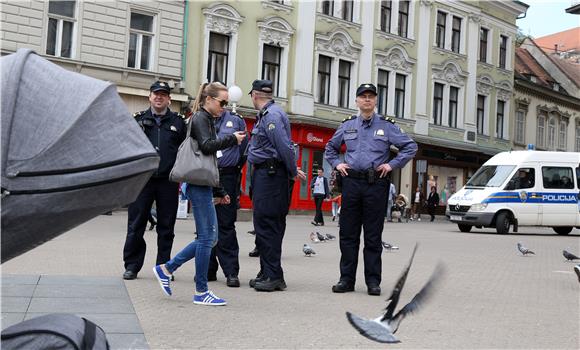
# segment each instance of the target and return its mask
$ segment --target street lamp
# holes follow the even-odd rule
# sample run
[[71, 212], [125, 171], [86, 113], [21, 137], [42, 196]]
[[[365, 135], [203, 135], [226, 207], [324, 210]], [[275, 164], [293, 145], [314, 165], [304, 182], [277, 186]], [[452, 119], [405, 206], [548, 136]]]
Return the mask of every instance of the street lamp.
[[236, 107], [242, 96], [242, 91], [239, 86], [233, 85], [228, 90], [229, 98], [232, 103], [232, 112], [236, 114]]

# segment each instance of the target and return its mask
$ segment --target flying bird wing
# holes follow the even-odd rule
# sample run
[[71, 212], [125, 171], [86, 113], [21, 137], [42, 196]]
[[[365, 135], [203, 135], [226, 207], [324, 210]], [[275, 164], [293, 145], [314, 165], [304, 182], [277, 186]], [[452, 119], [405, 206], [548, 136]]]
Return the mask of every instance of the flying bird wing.
[[382, 343], [396, 343], [400, 342], [385, 326], [373, 320], [364, 319], [349, 312], [346, 312], [347, 319], [354, 328], [362, 335], [374, 341]]
[[392, 292], [390, 297], [387, 300], [388, 304], [386, 308], [386, 311], [384, 315], [381, 319], [381, 322], [392, 318], [400, 297], [400, 294], [403, 288], [413, 260], [418, 247], [418, 243], [415, 246], [408, 265], [399, 279]]

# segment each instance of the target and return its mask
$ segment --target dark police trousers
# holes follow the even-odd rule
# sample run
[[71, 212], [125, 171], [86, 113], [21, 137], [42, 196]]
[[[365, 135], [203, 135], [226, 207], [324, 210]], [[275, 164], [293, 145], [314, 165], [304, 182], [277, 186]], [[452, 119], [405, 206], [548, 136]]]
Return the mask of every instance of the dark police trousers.
[[260, 253], [260, 264], [262, 273], [265, 278], [270, 278], [275, 280], [284, 278], [281, 263], [281, 258], [282, 242], [286, 226], [286, 217], [288, 213], [289, 205], [289, 175], [285, 167], [281, 166], [276, 168], [274, 174], [268, 174], [268, 168], [254, 168], [252, 179], [253, 222], [256, 235], [256, 245]]
[[230, 197], [230, 204], [226, 205], [215, 205], [218, 223], [218, 240], [217, 244], [212, 250], [208, 271], [208, 275], [216, 275], [218, 268], [218, 259], [225, 276], [238, 276], [239, 270], [239, 247], [235, 228], [235, 224], [237, 217], [237, 197], [239, 193], [238, 177], [240, 176], [239, 169], [235, 168], [235, 172], [225, 173], [220, 172], [220, 183]]
[[179, 184], [168, 180], [167, 178], [151, 178], [146, 184], [135, 201], [129, 205], [128, 212], [128, 222], [127, 235], [123, 252], [123, 257], [126, 270], [130, 270], [134, 272], [139, 272], [143, 265], [146, 251], [146, 243], [144, 239], [144, 235], [151, 209], [153, 201], [156, 201], [157, 221], [157, 251], [156, 265], [163, 264], [170, 260], [172, 246], [174, 238], [174, 228], [176, 219], [178, 204], [178, 190]]
[[376, 179], [374, 184], [369, 184], [366, 178], [352, 178], [347, 176], [342, 178], [342, 199], [339, 234], [341, 255], [340, 266], [340, 280], [355, 284], [359, 253], [361, 226], [364, 231], [364, 248], [363, 252], [365, 281], [367, 285], [381, 284], [382, 263], [381, 259], [382, 249], [382, 236], [389, 184], [387, 179]]

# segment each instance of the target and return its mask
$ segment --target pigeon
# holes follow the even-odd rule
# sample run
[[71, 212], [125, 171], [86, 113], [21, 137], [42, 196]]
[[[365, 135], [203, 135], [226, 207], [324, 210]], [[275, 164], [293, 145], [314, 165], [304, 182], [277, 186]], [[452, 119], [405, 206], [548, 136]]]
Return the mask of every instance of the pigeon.
[[565, 250], [563, 250], [563, 256], [569, 261], [575, 260], [580, 258], [573, 254]]
[[360, 334], [374, 341], [382, 343], [396, 343], [400, 342], [394, 335], [397, 331], [402, 320], [409, 314], [418, 310], [431, 295], [444, 272], [444, 268], [442, 263], [437, 264], [436, 268], [428, 281], [419, 292], [415, 295], [411, 301], [395, 314], [394, 312], [397, 305], [408, 274], [417, 248], [417, 244], [414, 249], [409, 263], [397, 282], [389, 299], [384, 314], [374, 319], [365, 319], [346, 311], [347, 319], [354, 328], [358, 330]]
[[318, 232], [316, 232], [317, 237], [320, 242], [325, 242], [327, 239], [325, 235], [321, 234]]
[[310, 239], [311, 241], [316, 243], [320, 242], [320, 241], [317, 236], [316, 233], [312, 232], [310, 234]]
[[331, 234], [326, 234], [326, 240], [330, 240], [331, 241], [336, 239], [336, 236], [335, 236]]
[[396, 246], [395, 246], [384, 241], [382, 241], [382, 245], [384, 249], [388, 251], [397, 250], [400, 248]]
[[305, 256], [309, 257], [313, 255], [316, 255], [316, 253], [308, 244], [304, 244], [303, 247], [303, 251], [305, 255]]
[[525, 247], [520, 243], [518, 241], [517, 246], [518, 250], [522, 253], [523, 256], [527, 256], [529, 254], [535, 255], [535, 253], [529, 249]]

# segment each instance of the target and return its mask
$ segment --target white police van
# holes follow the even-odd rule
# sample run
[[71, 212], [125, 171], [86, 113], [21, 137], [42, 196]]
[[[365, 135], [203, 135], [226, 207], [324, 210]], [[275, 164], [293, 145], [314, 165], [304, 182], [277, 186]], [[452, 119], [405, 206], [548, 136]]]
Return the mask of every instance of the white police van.
[[570, 233], [574, 227], [580, 228], [580, 202], [579, 193], [580, 171], [580, 153], [566, 152], [529, 151], [520, 151], [502, 152], [489, 159], [471, 178], [462, 189], [449, 198], [446, 214], [450, 221], [456, 223], [462, 232], [469, 232], [474, 227], [495, 227], [497, 232], [503, 234], [508, 233], [511, 226], [516, 233], [519, 226], [535, 226], [552, 227], [555, 232], [562, 235]]

